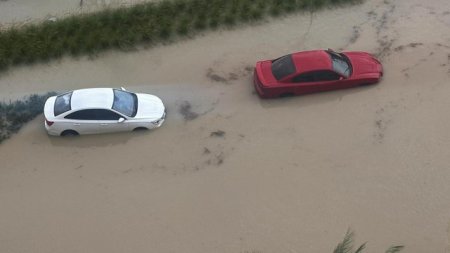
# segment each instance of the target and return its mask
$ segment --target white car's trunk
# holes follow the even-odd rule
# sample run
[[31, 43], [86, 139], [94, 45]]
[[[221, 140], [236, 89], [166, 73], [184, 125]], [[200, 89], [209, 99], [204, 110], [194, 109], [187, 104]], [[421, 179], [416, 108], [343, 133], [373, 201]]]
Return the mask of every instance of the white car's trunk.
[[54, 96], [49, 98], [48, 98], [45, 104], [44, 109], [44, 114], [46, 119], [50, 120], [54, 118], [54, 106], [56, 98], [56, 96]]

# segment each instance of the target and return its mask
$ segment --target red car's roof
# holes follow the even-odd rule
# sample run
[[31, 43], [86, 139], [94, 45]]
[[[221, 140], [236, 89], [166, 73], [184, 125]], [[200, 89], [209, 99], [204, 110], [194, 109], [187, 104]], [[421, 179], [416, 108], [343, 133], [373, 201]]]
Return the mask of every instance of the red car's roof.
[[332, 64], [331, 59], [329, 55], [326, 51], [322, 50], [315, 50], [313, 51], [308, 51], [293, 53], [292, 58], [297, 70], [297, 73], [301, 73], [306, 72], [318, 70], [332, 69]]

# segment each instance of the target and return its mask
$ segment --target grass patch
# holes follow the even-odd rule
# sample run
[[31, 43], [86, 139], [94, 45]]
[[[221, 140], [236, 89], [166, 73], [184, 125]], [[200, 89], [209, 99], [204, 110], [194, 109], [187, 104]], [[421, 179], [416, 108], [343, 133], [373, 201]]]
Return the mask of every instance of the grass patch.
[[54, 22], [48, 21], [38, 24], [32, 24], [21, 27], [14, 27], [0, 32], [0, 70], [4, 70], [13, 65], [28, 64], [39, 62], [44, 62], [67, 55], [77, 56], [82, 55], [93, 55], [104, 50], [113, 49], [127, 50], [141, 44], [154, 44], [169, 41], [175, 36], [191, 36], [200, 31], [222, 27], [230, 27], [241, 24], [257, 21], [269, 16], [277, 17], [285, 14], [303, 10], [314, 10], [326, 6], [359, 2], [362, 0], [164, 0], [160, 2], [139, 4], [129, 8], [109, 9], [98, 12], [63, 18]]
[[32, 95], [23, 99], [8, 103], [0, 102], [0, 143], [4, 140], [8, 138], [14, 133], [18, 132], [19, 130], [24, 124], [33, 119], [39, 114], [43, 113], [43, 109], [45, 102], [48, 97], [56, 95], [56, 93], [50, 92], [44, 95]]

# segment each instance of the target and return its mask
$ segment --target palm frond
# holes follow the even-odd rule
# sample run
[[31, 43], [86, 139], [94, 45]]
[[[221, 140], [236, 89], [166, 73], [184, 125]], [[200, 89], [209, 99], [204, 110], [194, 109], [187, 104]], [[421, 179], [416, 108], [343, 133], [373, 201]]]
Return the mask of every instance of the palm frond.
[[362, 244], [354, 253], [361, 253], [364, 249], [366, 245], [366, 243]]
[[398, 246], [392, 246], [385, 252], [388, 253], [396, 253], [400, 251], [405, 247], [401, 245]]
[[338, 244], [333, 252], [334, 253], [352, 253], [353, 245], [353, 239], [354, 233], [349, 229], [346, 233], [346, 234], [342, 242]]
[[[356, 251], [353, 251], [353, 241], [354, 233], [349, 229], [348, 229], [342, 242], [339, 243], [334, 250], [333, 253], [361, 253], [364, 251], [367, 242], [359, 246]], [[384, 253], [397, 253], [403, 249], [405, 247], [402, 245], [398, 245], [396, 246], [392, 246]]]

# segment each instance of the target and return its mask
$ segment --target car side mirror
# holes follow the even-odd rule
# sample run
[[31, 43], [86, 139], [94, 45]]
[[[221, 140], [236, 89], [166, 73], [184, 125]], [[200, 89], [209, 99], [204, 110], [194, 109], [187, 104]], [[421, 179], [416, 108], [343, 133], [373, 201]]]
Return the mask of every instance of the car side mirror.
[[122, 117], [118, 119], [118, 123], [122, 123], [125, 122], [125, 118]]
[[127, 91], [126, 90], [124, 87], [121, 87], [122, 92], [123, 91]]

